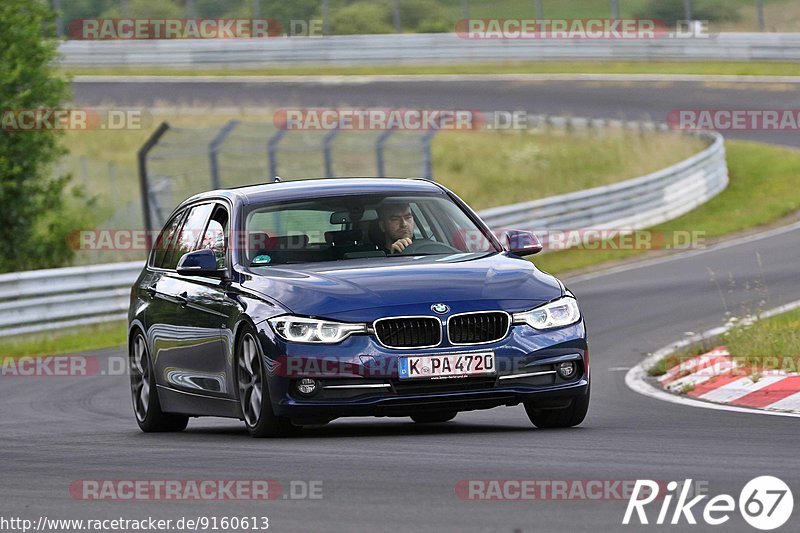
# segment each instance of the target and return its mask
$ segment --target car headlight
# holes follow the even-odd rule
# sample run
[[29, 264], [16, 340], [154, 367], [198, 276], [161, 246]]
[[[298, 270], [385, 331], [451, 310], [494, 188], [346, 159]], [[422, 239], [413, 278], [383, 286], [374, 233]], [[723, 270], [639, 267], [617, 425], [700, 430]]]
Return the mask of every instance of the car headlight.
[[352, 324], [287, 315], [268, 319], [268, 321], [275, 333], [283, 339], [290, 342], [307, 343], [321, 343], [332, 344], [340, 342], [351, 334], [368, 332], [366, 324]]
[[567, 326], [575, 323], [580, 320], [580, 313], [577, 302], [573, 297], [567, 296], [534, 309], [527, 311], [513, 314], [513, 320], [514, 324], [526, 324], [536, 329], [546, 329]]

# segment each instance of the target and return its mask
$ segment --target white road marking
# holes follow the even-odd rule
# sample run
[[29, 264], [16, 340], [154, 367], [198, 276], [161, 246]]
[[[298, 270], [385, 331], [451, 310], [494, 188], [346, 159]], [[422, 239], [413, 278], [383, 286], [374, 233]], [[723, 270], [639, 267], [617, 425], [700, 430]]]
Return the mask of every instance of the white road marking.
[[755, 382], [749, 377], [744, 377], [710, 391], [698, 397], [699, 399], [716, 402], [727, 403], [745, 396], [751, 393], [766, 387], [778, 381], [785, 379], [785, 376], [773, 376], [769, 377], [763, 377]]

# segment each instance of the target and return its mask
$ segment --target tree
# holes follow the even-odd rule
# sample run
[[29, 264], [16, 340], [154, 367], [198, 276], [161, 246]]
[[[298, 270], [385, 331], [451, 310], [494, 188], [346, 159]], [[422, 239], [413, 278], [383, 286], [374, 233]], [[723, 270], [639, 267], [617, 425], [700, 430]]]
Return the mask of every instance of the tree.
[[[21, 131], [2, 129], [0, 133], [0, 272], [45, 266], [63, 262], [72, 255], [64, 233], [63, 219], [55, 215], [65, 207], [62, 198], [69, 177], [53, 177], [51, 163], [64, 152], [59, 143], [59, 133], [53, 130]], [[58, 108], [68, 97], [68, 83], [55, 72], [53, 64], [57, 51], [54, 35], [54, 15], [45, 0], [3, 0], [0, 4], [0, 18], [3, 22], [3, 30], [0, 34], [0, 112], [7, 116], [21, 110]], [[42, 265], [42, 253], [45, 257]]]

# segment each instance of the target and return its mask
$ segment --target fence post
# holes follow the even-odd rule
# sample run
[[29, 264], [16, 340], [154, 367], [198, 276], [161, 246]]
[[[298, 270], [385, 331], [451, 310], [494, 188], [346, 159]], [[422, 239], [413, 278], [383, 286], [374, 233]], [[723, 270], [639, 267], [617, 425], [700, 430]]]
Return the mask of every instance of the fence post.
[[146, 232], [146, 243], [149, 250], [151, 243], [151, 233], [153, 229], [152, 224], [149, 195], [149, 182], [147, 170], [147, 156], [151, 149], [156, 146], [161, 138], [169, 128], [168, 122], [162, 122], [155, 131], [139, 150], [137, 155], [143, 213], [143, 219]]
[[758, 19], [758, 23], [759, 31], [763, 32], [766, 30], [766, 26], [764, 8], [764, 4], [763, 0], [756, 0], [757, 15]]
[[323, 149], [325, 172], [326, 178], [330, 178], [334, 177], [331, 149], [333, 141], [340, 131], [339, 129], [334, 129], [328, 133], [327, 133], [323, 141]]
[[399, 0], [392, 0], [392, 15], [394, 28], [396, 33], [401, 33], [402, 31], [400, 14], [399, 5]]
[[321, 14], [323, 21], [323, 36], [329, 36], [331, 32], [330, 31], [330, 15], [329, 11], [328, 0], [322, 0], [321, 10]]
[[57, 37], [61, 38], [64, 34], [64, 24], [63, 13], [61, 7], [61, 0], [52, 0], [52, 7], [56, 14], [55, 23], [55, 28]]
[[224, 126], [220, 130], [216, 136], [211, 141], [208, 146], [211, 183], [213, 189], [217, 189], [221, 188], [221, 181], [219, 176], [218, 161], [218, 152], [221, 145], [228, 136], [239, 123], [239, 121], [234, 119], [230, 121]]
[[394, 131], [394, 128], [392, 128], [380, 134], [380, 135], [376, 141], [376, 155], [377, 177], [386, 177], [385, 171], [384, 152], [384, 145]]
[[269, 177], [272, 181], [278, 174], [277, 147], [282, 138], [285, 136], [287, 130], [279, 129], [275, 133], [269, 140], [267, 145], [268, 159]]
[[438, 129], [432, 129], [427, 131], [422, 139], [423, 149], [423, 177], [433, 180], [431, 148], [432, 140], [438, 131]]

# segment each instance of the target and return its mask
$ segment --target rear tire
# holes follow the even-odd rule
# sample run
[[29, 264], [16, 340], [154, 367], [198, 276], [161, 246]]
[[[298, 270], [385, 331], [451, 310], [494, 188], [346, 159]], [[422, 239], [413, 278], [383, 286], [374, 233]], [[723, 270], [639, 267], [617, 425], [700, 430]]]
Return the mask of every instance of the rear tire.
[[586, 395], [578, 396], [573, 399], [568, 407], [557, 409], [537, 409], [535, 403], [527, 401], [524, 405], [526, 412], [531, 422], [538, 428], [564, 428], [576, 426], [582, 423], [587, 413], [588, 409], [590, 396], [588, 391]]
[[249, 434], [254, 438], [273, 437], [284, 437], [296, 434], [301, 429], [293, 425], [289, 419], [275, 414], [271, 404], [263, 362], [263, 355], [255, 333], [250, 327], [246, 326], [237, 344], [236, 353], [236, 374], [238, 395], [244, 417], [244, 421]]
[[129, 349], [129, 359], [131, 390], [135, 417], [140, 428], [143, 432], [181, 432], [187, 427], [189, 416], [165, 413], [161, 409], [157, 391], [154, 372], [150, 359], [145, 338], [141, 331], [136, 331]]
[[431, 413], [423, 413], [412, 415], [411, 418], [414, 422], [422, 424], [437, 423], [443, 423], [451, 420], [455, 418], [458, 412], [433, 412]]

